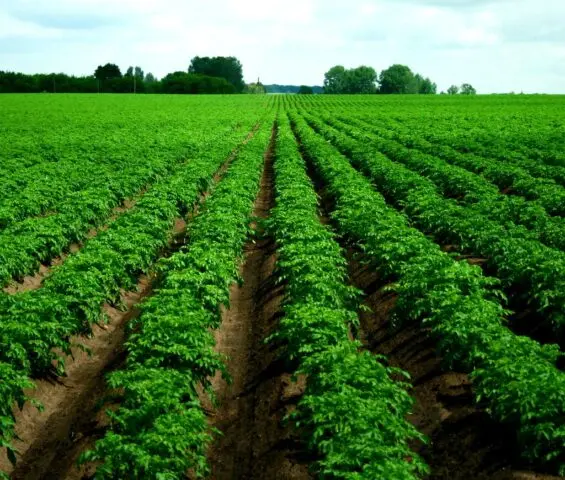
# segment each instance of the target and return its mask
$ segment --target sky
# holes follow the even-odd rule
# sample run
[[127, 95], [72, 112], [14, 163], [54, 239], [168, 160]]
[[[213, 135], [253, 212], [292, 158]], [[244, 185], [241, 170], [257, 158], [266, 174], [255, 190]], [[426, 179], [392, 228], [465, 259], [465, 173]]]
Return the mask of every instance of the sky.
[[453, 84], [470, 83], [481, 93], [518, 92], [565, 93], [565, 0], [257, 0], [214, 0], [209, 2], [190, 0], [0, 0], [0, 69], [30, 73], [62, 72], [79, 75], [91, 75], [99, 64], [117, 63], [124, 72], [129, 65], [138, 65], [160, 78], [170, 72], [187, 69], [193, 56], [235, 56], [242, 62], [246, 82], [260, 80], [265, 83], [322, 85], [325, 71], [337, 64], [350, 68], [362, 65], [372, 66], [379, 72], [395, 63], [401, 63], [436, 82], [440, 91]]

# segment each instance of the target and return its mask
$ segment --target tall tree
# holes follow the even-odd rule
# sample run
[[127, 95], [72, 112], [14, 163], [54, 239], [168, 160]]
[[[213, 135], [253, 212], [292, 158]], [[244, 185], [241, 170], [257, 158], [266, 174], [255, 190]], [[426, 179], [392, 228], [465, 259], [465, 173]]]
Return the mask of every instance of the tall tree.
[[416, 74], [415, 77], [417, 81], [417, 92], [420, 94], [437, 94], [437, 84], [431, 81], [431, 79], [427, 77], [425, 78], [418, 74]]
[[465, 84], [462, 84], [460, 89], [460, 93], [464, 95], [474, 95], [477, 93], [475, 88], [471, 85], [467, 83], [463, 83]]
[[330, 94], [352, 94], [365, 93], [363, 94], [375, 93], [376, 89], [376, 85], [377, 75], [375, 71], [372, 67], [362, 66], [352, 69], [345, 69], [341, 64], [333, 67], [325, 73], [324, 84], [324, 92]]
[[237, 58], [232, 56], [228, 57], [200, 57], [196, 56], [191, 61], [188, 71], [189, 73], [205, 75], [207, 76], [223, 78], [233, 85], [237, 93], [244, 91], [245, 86], [243, 79], [242, 66], [240, 62]]
[[123, 75], [126, 77], [133, 77], [135, 74], [135, 77], [141, 80], [145, 79], [144, 78], [144, 73], [141, 67], [137, 66], [135, 67], [129, 66], [125, 74]]
[[376, 92], [377, 73], [372, 67], [360, 66], [346, 71], [346, 93], [363, 94], [371, 94]]
[[418, 83], [414, 74], [408, 66], [397, 64], [395, 64], [387, 69], [382, 71], [379, 77], [380, 89], [380, 93], [389, 94], [395, 94], [418, 93]]
[[149, 83], [153, 83], [157, 81], [156, 77], [150, 72], [149, 72], [145, 75], [144, 80], [144, 82]]
[[324, 78], [324, 89], [325, 93], [330, 94], [336, 94], [345, 93], [346, 83], [346, 70], [342, 65], [338, 65], [331, 68], [325, 73]]
[[114, 64], [108, 63], [103, 66], [98, 66], [95, 71], [94, 75], [97, 79], [102, 81], [105, 80], [117, 78], [121, 78], [122, 74], [119, 67]]
[[459, 87], [455, 85], [452, 85], [448, 88], [447, 93], [450, 95], [455, 95], [459, 93]]

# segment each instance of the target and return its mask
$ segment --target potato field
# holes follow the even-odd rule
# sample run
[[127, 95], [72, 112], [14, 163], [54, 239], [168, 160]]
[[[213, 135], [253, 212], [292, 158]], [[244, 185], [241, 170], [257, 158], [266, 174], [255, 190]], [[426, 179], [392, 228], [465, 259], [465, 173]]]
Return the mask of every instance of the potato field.
[[322, 479], [551, 480], [565, 474], [565, 202], [565, 97], [536, 95], [471, 96], [295, 95], [170, 96], [166, 95], [0, 95], [0, 479]]

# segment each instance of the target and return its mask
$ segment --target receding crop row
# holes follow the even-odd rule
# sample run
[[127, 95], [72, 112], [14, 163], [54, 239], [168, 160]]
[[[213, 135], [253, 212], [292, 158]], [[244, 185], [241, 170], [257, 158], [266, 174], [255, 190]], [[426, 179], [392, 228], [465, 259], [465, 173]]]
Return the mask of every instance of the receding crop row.
[[461, 153], [449, 146], [434, 144], [416, 135], [393, 133], [393, 138], [402, 144], [433, 155], [448, 162], [480, 175], [492, 182], [502, 190], [506, 190], [537, 202], [551, 215], [565, 216], [565, 188], [549, 179], [534, 177], [520, 167], [488, 158], [481, 157], [470, 153]]
[[[498, 281], [484, 276], [480, 268], [452, 258], [420, 232], [408, 226], [406, 218], [385, 203], [383, 197], [376, 193], [370, 182], [352, 168], [348, 160], [314, 132], [299, 115], [292, 114], [296, 132], [306, 153], [321, 176], [336, 204], [336, 210], [332, 215], [342, 233], [356, 243], [372, 261], [383, 282], [390, 282], [398, 296], [395, 312], [398, 322], [419, 321], [431, 329], [445, 363], [471, 373], [476, 398], [496, 420], [509, 425], [516, 433], [514, 440], [518, 443], [522, 456], [565, 474], [565, 375], [555, 366], [560, 354], [556, 345], [542, 345], [528, 338], [515, 335], [504, 326], [505, 311], [497, 300], [501, 295], [494, 287]], [[427, 206], [424, 202], [421, 206], [424, 212]]]
[[89, 241], [81, 251], [71, 256], [46, 279], [41, 289], [14, 295], [0, 294], [0, 370], [2, 374], [0, 386], [0, 442], [10, 450], [9, 444], [13, 435], [14, 421], [12, 410], [14, 403], [23, 404], [27, 399], [22, 389], [31, 385], [26, 378], [39, 376], [54, 369], [59, 375], [64, 373], [64, 356], [53, 349], [70, 354], [70, 335], [89, 332], [92, 324], [103, 321], [102, 307], [105, 302], [119, 303], [120, 289], [134, 287], [138, 274], [148, 270], [170, 238], [175, 218], [190, 211], [209, 184], [214, 174], [243, 136], [233, 132], [209, 144], [174, 175], [161, 183], [156, 183], [134, 207], [109, 225], [108, 229]]
[[[518, 166], [531, 175], [536, 177], [553, 179], [558, 183], [565, 186], [565, 158], [563, 152], [559, 150], [556, 140], [549, 142], [542, 136], [538, 136], [540, 128], [548, 129], [548, 126], [539, 124], [537, 120], [533, 120], [533, 125], [527, 126], [525, 131], [518, 132], [511, 137], [500, 137], [500, 130], [505, 119], [496, 120], [479, 118], [473, 123], [459, 123], [452, 118], [435, 123], [438, 128], [432, 130], [428, 129], [420, 129], [422, 123], [415, 118], [407, 122], [398, 123], [393, 121], [387, 122], [386, 126], [405, 134], [411, 133], [436, 144], [446, 145], [462, 153], [473, 153], [485, 158], [494, 159], [505, 164]], [[557, 129], [549, 127], [553, 132], [553, 137], [560, 137]], [[526, 144], [533, 141], [540, 142], [535, 146], [527, 146]], [[536, 134], [532, 136], [532, 129]]]
[[223, 179], [208, 198], [203, 209], [189, 225], [190, 243], [182, 250], [159, 264], [161, 279], [155, 294], [142, 304], [142, 315], [133, 323], [134, 331], [127, 343], [127, 363], [125, 369], [110, 374], [109, 385], [122, 393], [123, 399], [117, 412], [110, 412], [111, 426], [105, 437], [97, 442], [94, 449], [83, 456], [84, 461], [100, 461], [95, 478], [112, 478], [177, 479], [184, 478], [189, 468], [198, 479], [210, 472], [205, 454], [212, 437], [198, 394], [199, 385], [211, 395], [210, 380], [218, 370], [227, 373], [220, 355], [215, 352], [213, 330], [221, 324], [221, 306], [229, 306], [229, 287], [238, 280], [238, 269], [248, 235], [254, 201], [259, 189], [265, 149], [271, 132], [265, 124], [241, 151]]
[[426, 472], [427, 468], [408, 446], [409, 441], [423, 438], [406, 419], [413, 403], [407, 392], [408, 383], [392, 380], [392, 376], [409, 378], [405, 372], [386, 366], [386, 360], [362, 350], [359, 342], [349, 338], [349, 327], [357, 323], [358, 292], [346, 284], [346, 262], [332, 232], [319, 222], [317, 198], [285, 116], [281, 117], [276, 145], [275, 179], [276, 205], [272, 213], [271, 228], [277, 243], [277, 273], [280, 281], [285, 281], [284, 315], [279, 330], [272, 337], [286, 344], [286, 354], [299, 364], [298, 373], [308, 376], [306, 390], [291, 418], [295, 421], [309, 446], [319, 458], [313, 469], [322, 478], [382, 478], [413, 479]]
[[[108, 185], [90, 187], [67, 196], [66, 200], [59, 205], [55, 214], [27, 218], [20, 222], [12, 223], [0, 233], [0, 286], [13, 278], [17, 278], [35, 271], [41, 262], [46, 262], [59, 255], [72, 243], [83, 239], [92, 227], [106, 221], [113, 208], [123, 199], [132, 195], [155, 180], [164, 181], [178, 170], [183, 168], [183, 162], [178, 165], [161, 161], [153, 162], [148, 157], [146, 165], [142, 167], [136, 166], [134, 171], [126, 169], [119, 178], [107, 179]], [[202, 138], [198, 145], [191, 148], [191, 157], [198, 155], [201, 151], [207, 149], [215, 140], [208, 132], [208, 137]], [[220, 137], [230, 134], [231, 126], [226, 129], [212, 132]]]
[[529, 238], [529, 232], [520, 227], [510, 224], [503, 226], [471, 208], [459, 205], [453, 200], [443, 198], [430, 180], [416, 173], [380, 154], [365, 142], [356, 141], [337, 131], [317, 122], [316, 127], [341, 150], [351, 157], [352, 162], [369, 176], [381, 192], [404, 210], [415, 225], [428, 233], [432, 233], [443, 242], [456, 245], [464, 252], [483, 257], [496, 269], [497, 275], [506, 287], [525, 289], [529, 295], [528, 301], [545, 314], [550, 321], [558, 336], [561, 337], [565, 326], [565, 253], [545, 246]]
[[[551, 247], [565, 250], [565, 218], [551, 216], [536, 201], [529, 201], [519, 196], [501, 194], [496, 187], [482, 177], [431, 155], [404, 146], [394, 141], [369, 133], [366, 129], [358, 128], [331, 118], [325, 118], [327, 123], [363, 143], [369, 143], [377, 155], [381, 153], [432, 180], [443, 195], [454, 198], [472, 208], [479, 213], [503, 225], [509, 225], [511, 229], [514, 224], [524, 226], [532, 231], [531, 238], [536, 239]], [[308, 117], [312, 122], [317, 120], [312, 117]]]
[[246, 124], [249, 129], [254, 118], [259, 118], [261, 105], [250, 101], [244, 115], [234, 100], [201, 102], [183, 98], [175, 101], [154, 98], [142, 100], [134, 97], [120, 99], [110, 96], [86, 96], [78, 97], [67, 96], [47, 97], [2, 97], [0, 126], [0, 229], [12, 222], [21, 220], [29, 216], [52, 215], [64, 207], [67, 213], [83, 191], [91, 197], [91, 189], [96, 189], [116, 202], [135, 193], [141, 185], [149, 183], [157, 176], [167, 174], [171, 165], [188, 156], [214, 131], [218, 131], [229, 125]]

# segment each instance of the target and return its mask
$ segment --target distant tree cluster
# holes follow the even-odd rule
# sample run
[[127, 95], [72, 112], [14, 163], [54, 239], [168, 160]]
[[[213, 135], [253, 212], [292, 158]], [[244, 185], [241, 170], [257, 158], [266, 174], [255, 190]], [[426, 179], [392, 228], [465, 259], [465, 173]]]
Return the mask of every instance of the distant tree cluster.
[[[387, 94], [437, 94], [437, 84], [429, 78], [413, 72], [407, 65], [394, 64], [377, 75], [376, 71], [372, 67], [362, 66], [351, 69], [347, 69], [340, 65], [332, 67], [324, 75], [324, 92], [330, 94], [353, 94], [357, 93], [364, 94], [374, 93]], [[468, 84], [463, 84], [461, 88], [461, 93], [470, 94], [476, 94], [475, 88]], [[460, 88], [456, 87], [458, 93]]]
[[177, 71], [167, 75], [161, 80], [159, 88], [161, 93], [174, 94], [214, 94], [212, 93], [228, 94], [235, 93], [235, 87], [223, 78], [185, 72], [181, 71]]
[[239, 93], [244, 91], [245, 85], [243, 78], [241, 63], [234, 57], [193, 57], [187, 72], [178, 71], [169, 74], [159, 81], [151, 72], [146, 74], [140, 66], [129, 66], [124, 75], [117, 64], [109, 63], [98, 66], [95, 70], [93, 75], [79, 77], [62, 74], [41, 74], [29, 75], [21, 73], [0, 71], [0, 93], [33, 93], [44, 92], [67, 93], [94, 93], [98, 92], [109, 93], [154, 93], [189, 94], [214, 93], [222, 94]]
[[205, 76], [222, 78], [232, 85], [237, 93], [241, 93], [245, 89], [245, 84], [243, 79], [242, 66], [239, 60], [234, 57], [200, 57], [196, 56], [191, 61], [188, 71], [188, 73], [204, 75]]
[[396, 64], [382, 71], [379, 77], [380, 88], [378, 93], [389, 94], [433, 94], [437, 93], [437, 85], [428, 78], [424, 78], [422, 75], [413, 73], [410, 68], [404, 65]]
[[320, 94], [324, 93], [324, 89], [322, 86], [290, 85], [270, 84], [272, 85], [265, 85], [267, 93], [273, 93], [280, 94], [287, 93], [292, 94], [303, 93], [305, 92], [300, 90], [306, 88], [311, 88], [314, 94]]
[[334, 94], [365, 94], [376, 93], [377, 89], [376, 85], [377, 77], [377, 73], [372, 67], [362, 66], [352, 69], [345, 69], [342, 65], [332, 67], [325, 75], [324, 82], [324, 89], [325, 93]]
[[467, 83], [463, 83], [460, 87], [456, 85], [453, 85], [448, 88], [447, 93], [450, 95], [462, 94], [463, 95], [474, 95], [477, 93], [474, 87]]
[[84, 77], [69, 76], [63, 73], [43, 74], [34, 74], [32, 75], [14, 72], [0, 71], [0, 93], [35, 93], [46, 92], [69, 93], [93, 93], [97, 92], [97, 81], [94, 76]]
[[307, 94], [314, 94], [313, 88], [309, 86], [303, 85], [301, 85], [298, 90], [297, 94], [302, 94], [300, 95]]

